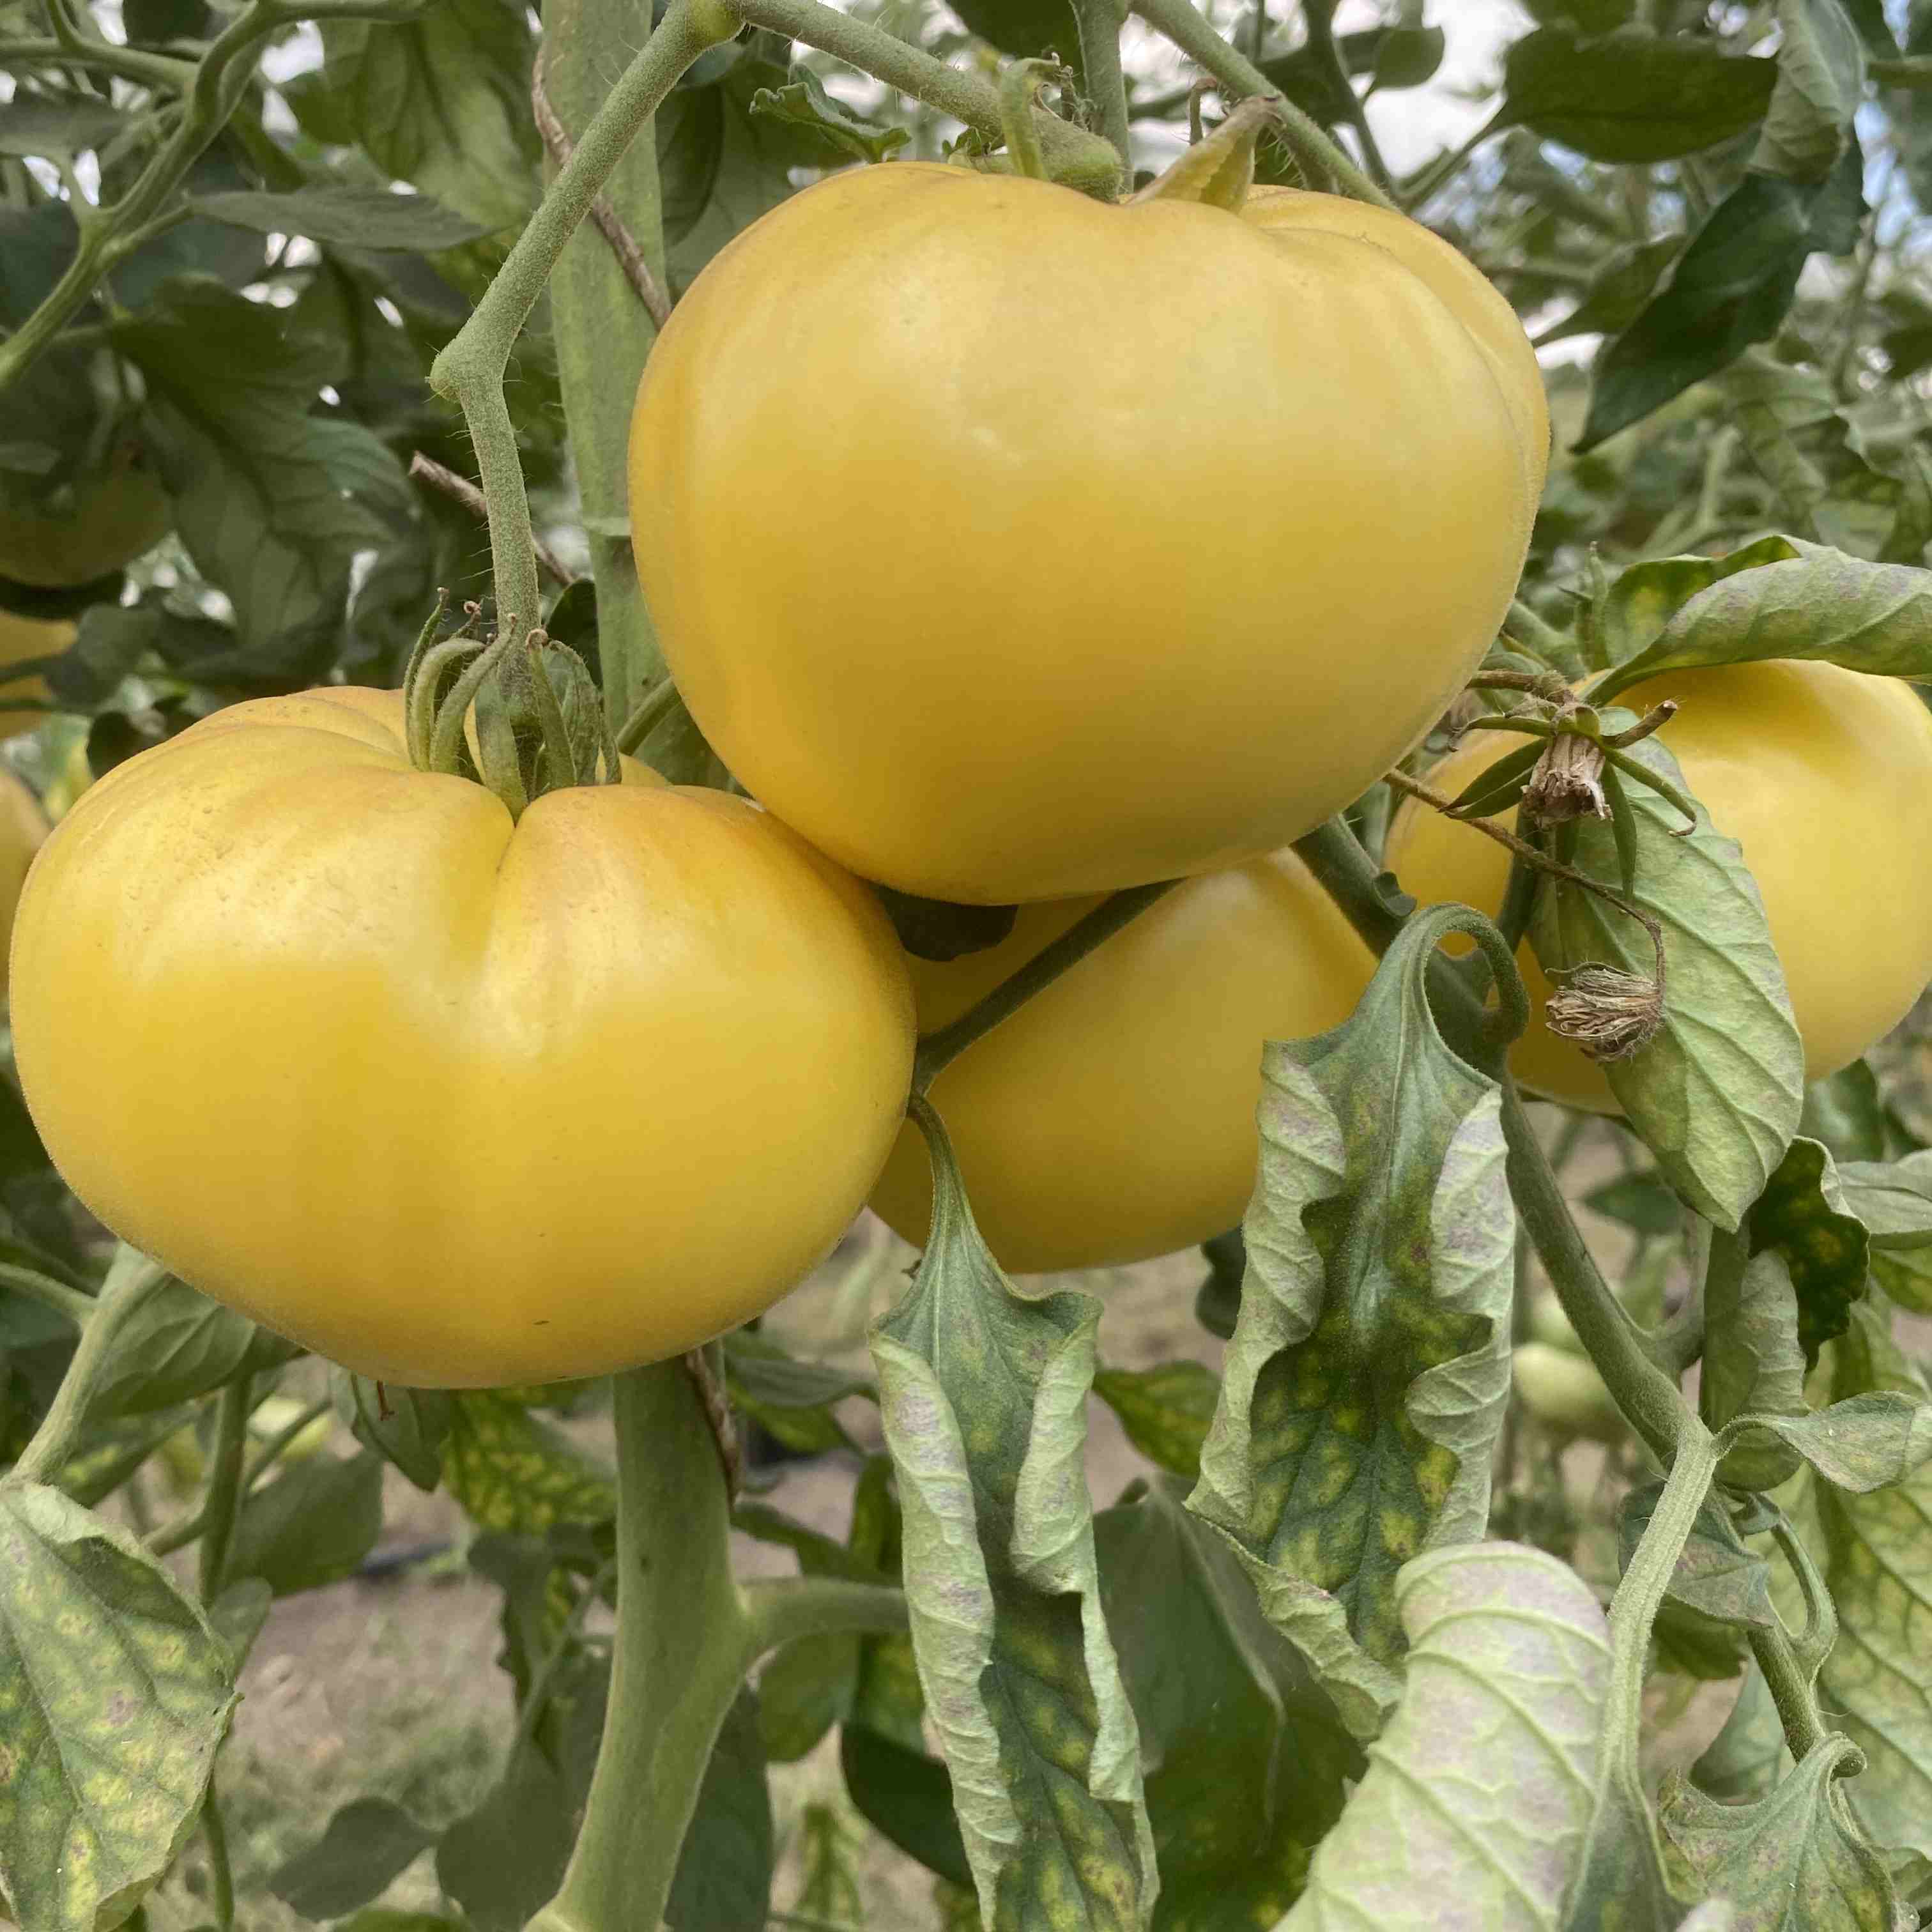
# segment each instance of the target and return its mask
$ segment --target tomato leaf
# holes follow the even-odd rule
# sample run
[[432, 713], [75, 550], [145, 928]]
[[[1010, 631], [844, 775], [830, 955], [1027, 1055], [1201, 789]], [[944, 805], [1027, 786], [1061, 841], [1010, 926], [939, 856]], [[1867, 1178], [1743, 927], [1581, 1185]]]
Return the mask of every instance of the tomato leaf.
[[[1712, 1234], [1710, 1262], [1706, 1276], [1706, 1340], [1700, 1390], [1700, 1414], [1714, 1430], [1745, 1413], [1804, 1414], [1805, 1358], [1800, 1343], [1798, 1301], [1785, 1258], [1774, 1249], [1750, 1256], [1746, 1240], [1718, 1230]], [[1720, 1466], [1722, 1478], [1735, 1488], [1768, 1490], [1795, 1474], [1799, 1458], [1787, 1446], [1754, 1436], [1730, 1450]]]
[[1160, 1468], [1190, 1478], [1198, 1477], [1201, 1446], [1212, 1419], [1220, 1392], [1220, 1379], [1203, 1364], [1189, 1360], [1175, 1360], [1138, 1371], [1101, 1369], [1095, 1376], [1093, 1390], [1113, 1409], [1132, 1444]]
[[0, 124], [0, 156], [68, 158], [104, 148], [131, 127], [135, 118], [95, 97], [36, 97], [17, 95], [10, 101], [4, 124]]
[[1772, 101], [1778, 73], [1769, 60], [1727, 56], [1706, 44], [1677, 37], [1618, 34], [1588, 40], [1568, 27], [1550, 25], [1514, 43], [1505, 58], [1504, 111], [1509, 118], [1595, 160], [1645, 164], [1675, 158], [1733, 138], [1761, 121]]
[[1783, 1726], [1767, 1681], [1754, 1663], [1748, 1667], [1736, 1703], [1718, 1736], [1691, 1768], [1690, 1776], [1697, 1788], [1721, 1804], [1732, 1804], [1762, 1798], [1777, 1783], [1781, 1771], [1790, 1764]]
[[1858, 1394], [1804, 1415], [1752, 1414], [1746, 1419], [1753, 1427], [1778, 1436], [1800, 1454], [1816, 1473], [1835, 1488], [1860, 1495], [1896, 1486], [1932, 1459], [1932, 1401], [1896, 1389]]
[[1490, 1543], [1434, 1550], [1404, 1566], [1394, 1589], [1408, 1654], [1403, 1696], [1342, 1816], [1318, 1846], [1303, 1898], [1282, 1922], [1281, 1932], [1311, 1932], [1325, 1924], [1425, 1924], [1451, 1895], [1462, 1920], [1499, 1931], [1558, 1924], [1591, 1822], [1599, 1735], [1609, 1688], [1610, 1652], [1603, 1614], [1588, 1586], [1556, 1558], [1512, 1544]]
[[1932, 584], [1924, 570], [1904, 565], [1868, 562], [1820, 545], [1780, 538], [1791, 555], [1723, 575], [1683, 602], [1652, 642], [1618, 665], [1590, 692], [1592, 703], [1604, 701], [1629, 686], [1665, 671], [1780, 658], [1828, 661], [1864, 674], [1915, 678], [1932, 678]]
[[1892, 1162], [1847, 1161], [1839, 1170], [1846, 1206], [1868, 1231], [1872, 1276], [1885, 1292], [1902, 1306], [1918, 1314], [1932, 1313], [1932, 1150], [1921, 1150]]
[[[1713, 1496], [1705, 1500], [1670, 1578], [1664, 1602], [1720, 1623], [1738, 1627], [1769, 1628], [1773, 1620], [1769, 1565], [1765, 1557], [1750, 1550], [1737, 1532], [1725, 1507]], [[1655, 1510], [1664, 1484], [1656, 1478], [1629, 1491], [1618, 1510], [1619, 1570], [1628, 1568]]]
[[1801, 1136], [1794, 1140], [1750, 1214], [1750, 1243], [1754, 1255], [1773, 1249], [1788, 1264], [1796, 1302], [1798, 1337], [1807, 1369], [1816, 1366], [1821, 1346], [1846, 1331], [1851, 1305], [1864, 1295], [1872, 1244], [1865, 1228], [1852, 1210], [1832, 1154], [1821, 1143]]
[[319, 1840], [280, 1865], [267, 1881], [269, 1891], [302, 1918], [317, 1921], [338, 1918], [370, 1902], [436, 1840], [436, 1835], [394, 1803], [383, 1798], [367, 1797], [354, 1800], [334, 1811]]
[[435, 1874], [442, 1892], [460, 1908], [473, 1932], [518, 1932], [553, 1896], [567, 1866], [574, 1835], [574, 1808], [560, 1773], [536, 1748], [518, 1748], [502, 1778], [476, 1809], [448, 1826], [436, 1846]]
[[330, 660], [341, 622], [351, 559], [411, 514], [407, 488], [394, 456], [362, 424], [313, 416], [326, 350], [290, 334], [277, 310], [196, 278], [175, 283], [137, 315], [116, 326], [116, 344], [142, 369], [149, 392], [146, 418], [181, 537], [206, 578], [229, 595], [255, 672], [300, 681]]
[[1237, 1558], [1218, 1534], [1183, 1507], [1184, 1486], [1166, 1478], [1131, 1484], [1118, 1503], [1094, 1519], [1102, 1598], [1142, 1738], [1149, 1810], [1163, 1888], [1156, 1924], [1270, 1924], [1300, 1891], [1314, 1846], [1340, 1815], [1348, 1783], [1364, 1769], [1360, 1749], [1292, 1646], [1267, 1624]]
[[741, 1329], [725, 1338], [724, 1352], [727, 1384], [734, 1403], [786, 1448], [814, 1454], [850, 1444], [850, 1437], [836, 1414], [836, 1404], [856, 1396], [877, 1399], [871, 1382], [862, 1376], [796, 1358], [768, 1336]]
[[50, 1932], [89, 1932], [122, 1922], [172, 1862], [194, 1828], [236, 1698], [227, 1650], [200, 1608], [177, 1591], [164, 1570], [127, 1534], [43, 1484], [0, 1483], [0, 1886], [22, 1924]]
[[879, 127], [858, 118], [827, 92], [818, 76], [808, 67], [794, 66], [789, 80], [781, 86], [759, 88], [749, 98], [750, 113], [775, 118], [822, 150], [826, 160], [833, 164], [853, 160], [877, 163], [884, 160], [910, 139], [910, 130], [902, 127]]
[[1777, 1932], [1777, 1928], [1800, 1924], [1809, 1932], [1856, 1932], [1906, 1923], [1883, 1860], [1852, 1817], [1840, 1771], [1857, 1747], [1835, 1733], [1826, 1738], [1766, 1797], [1744, 1805], [1719, 1804], [1677, 1772], [1667, 1776], [1659, 1799], [1664, 1832], [1700, 1886], [1731, 1906], [1732, 1932]]
[[530, 75], [534, 44], [526, 10], [507, 0], [440, 0], [440, 4], [402, 23], [330, 20], [322, 23], [322, 67], [284, 83], [283, 91], [305, 131], [329, 145], [358, 145], [388, 177], [407, 181], [490, 232], [522, 221], [538, 199], [540, 144], [530, 114]]
[[[1596, 635], [1610, 667], [1619, 669], [1654, 645], [1686, 605], [1712, 585], [1739, 572], [1798, 557], [1799, 550], [1787, 538], [1772, 535], [1722, 556], [1686, 556], [1651, 560], [1634, 564], [1622, 572], [1606, 592], [1595, 614]], [[1605, 679], [1592, 689], [1608, 696], [1630, 680], [1620, 676]]]
[[775, 1831], [756, 1696], [749, 1689], [742, 1691], [727, 1714], [704, 1774], [664, 1913], [669, 1932], [762, 1932], [768, 1921], [775, 1850]]
[[[872, 1332], [886, 1442], [898, 1477], [911, 1634], [929, 1714], [953, 1773], [955, 1804], [985, 1916], [1018, 1922], [1081, 1910], [1096, 1924], [1128, 1927], [1143, 1922], [1156, 1884], [1134, 1721], [1102, 1613], [1083, 1454], [1100, 1303], [1071, 1291], [1022, 1299], [1009, 1286], [974, 1225], [945, 1130], [927, 1108], [920, 1117], [934, 1171], [932, 1234], [907, 1296]], [[1042, 1779], [1056, 1792], [1050, 1808], [1034, 1800]]]
[[[1826, 1145], [1840, 1164], [1840, 1184], [1850, 1186], [1842, 1162], [1881, 1163], [1887, 1148], [1883, 1107], [1875, 1075], [1868, 1061], [1860, 1058], [1832, 1076], [1808, 1083], [1800, 1132]], [[1932, 1240], [1932, 1227], [1928, 1227], [1928, 1240]]]
[[272, 1482], [249, 1495], [239, 1514], [225, 1574], [232, 1578], [260, 1577], [278, 1598], [322, 1586], [352, 1574], [376, 1544], [382, 1529], [382, 1460], [366, 1450], [346, 1461], [326, 1456], [286, 1466]]
[[[1610, 1086], [1665, 1177], [1688, 1205], [1721, 1226], [1733, 1228], [1768, 1184], [1795, 1134], [1803, 1094], [1802, 1048], [1759, 894], [1736, 842], [1723, 836], [1700, 807], [1695, 830], [1680, 838], [1681, 814], [1648, 786], [1628, 788], [1640, 854], [1634, 900], [1663, 925], [1669, 987], [1662, 1028], [1635, 1056], [1605, 1065]], [[1530, 938], [1546, 972], [1595, 960], [1647, 978], [1654, 972], [1654, 951], [1642, 926], [1594, 894], [1559, 879], [1540, 894]], [[1615, 888], [1620, 868], [1612, 828], [1597, 820], [1578, 821], [1572, 865], [1587, 876]], [[1654, 737], [1630, 747], [1627, 754], [1682, 788], [1682, 772]]]
[[1595, 1188], [1582, 1197], [1582, 1205], [1642, 1235], [1657, 1238], [1672, 1236], [1682, 1232], [1684, 1222], [1682, 1206], [1669, 1186], [1652, 1172], [1623, 1174]]
[[1630, 325], [1654, 293], [1661, 277], [1682, 246], [1679, 238], [1669, 237], [1630, 244], [1612, 252], [1598, 267], [1575, 308], [1534, 338], [1539, 348], [1581, 334], [1615, 334]]
[[1862, 162], [1855, 144], [1824, 182], [1800, 183], [1780, 176], [1750, 172], [1712, 212], [1684, 250], [1666, 286], [1606, 348], [1595, 367], [1589, 411], [1575, 450], [1585, 452], [1734, 361], [1750, 345], [1772, 336], [1790, 309], [1804, 261], [1814, 248], [1843, 253], [1855, 245], [1863, 211]]
[[[147, 1298], [118, 1330], [94, 1390], [92, 1413], [98, 1417], [142, 1414], [170, 1408], [222, 1387], [244, 1372], [272, 1366], [298, 1352], [290, 1345], [172, 1276]], [[144, 1258], [124, 1246], [116, 1266], [146, 1265]]]
[[848, 1724], [841, 1733], [841, 1766], [848, 1793], [861, 1815], [890, 1843], [931, 1871], [962, 1887], [971, 1887], [974, 1880], [952, 1799], [951, 1778], [944, 1762], [867, 1726]]
[[1780, 32], [1776, 88], [1750, 162], [1753, 168], [1804, 182], [1822, 181], [1846, 152], [1855, 112], [1864, 97], [1864, 45], [1839, 0], [1778, 0], [1777, 14]]
[[588, 1456], [521, 1405], [492, 1391], [470, 1391], [456, 1394], [440, 1450], [444, 1479], [451, 1492], [478, 1526], [488, 1528], [532, 1534], [560, 1523], [602, 1524], [615, 1515], [615, 1481], [607, 1468]]
[[1456, 1056], [1437, 1030], [1424, 982], [1438, 940], [1476, 916], [1444, 907], [1416, 914], [1402, 930], [1348, 1022], [1308, 1041], [1270, 1042], [1264, 1050], [1259, 1183], [1244, 1225], [1249, 1267], [1216, 1414], [1201, 1454], [1202, 1477], [1188, 1506], [1230, 1536], [1264, 1593], [1292, 1583], [1283, 1634], [1304, 1651], [1359, 1736], [1377, 1729], [1402, 1645], [1395, 1584], [1400, 1565], [1426, 1548], [1480, 1536], [1487, 1517], [1491, 1451], [1507, 1403], [1514, 1242], [1496, 1082]]
[[236, 226], [260, 232], [302, 235], [319, 242], [334, 243], [365, 250], [434, 250], [476, 239], [491, 231], [425, 194], [394, 193], [386, 188], [331, 184], [305, 186], [280, 194], [242, 190], [194, 196], [189, 204], [199, 215]]
[[398, 1469], [425, 1494], [438, 1488], [442, 1478], [440, 1446], [448, 1430], [454, 1399], [446, 1391], [413, 1390], [374, 1382], [337, 1366], [331, 1370], [331, 1391], [336, 1412], [357, 1439]]

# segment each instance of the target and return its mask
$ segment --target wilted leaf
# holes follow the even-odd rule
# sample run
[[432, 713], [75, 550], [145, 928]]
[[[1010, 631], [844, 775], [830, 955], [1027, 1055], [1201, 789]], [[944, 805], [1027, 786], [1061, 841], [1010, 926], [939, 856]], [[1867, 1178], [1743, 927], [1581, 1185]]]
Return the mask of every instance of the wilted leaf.
[[[1071, 1292], [1026, 1300], [1013, 1294], [974, 1224], [949, 1142], [934, 1114], [915, 1108], [932, 1156], [934, 1203], [931, 1236], [907, 1297], [872, 1330], [886, 1437], [899, 1479], [908, 1610], [927, 1708], [950, 1766], [956, 1805], [985, 1916], [998, 1923], [1077, 1909], [1094, 1928], [1140, 1925], [1156, 1884], [1141, 1784], [1137, 1735], [1102, 1611], [1082, 1453], [1100, 1304]], [[1036, 1802], [1042, 1780], [1057, 1793], [1051, 1807]]]
[[1508, 51], [1504, 76], [1504, 110], [1510, 118], [1596, 160], [1644, 164], [1677, 158], [1732, 138], [1760, 122], [1772, 103], [1778, 76], [1772, 62], [1728, 56], [1708, 44], [1686, 38], [1617, 34], [1592, 40], [1562, 26], [1546, 26], [1516, 42]]
[[170, 1866], [194, 1827], [236, 1700], [228, 1652], [200, 1608], [177, 1592], [164, 1571], [126, 1534], [43, 1484], [0, 1483], [0, 1888], [32, 1932], [92, 1932], [121, 1923]]
[[[1249, 1262], [1240, 1318], [1226, 1358], [1220, 1406], [1202, 1452], [1202, 1476], [1189, 1506], [1234, 1539], [1270, 1604], [1269, 1577], [1328, 1598], [1333, 1636], [1385, 1666], [1400, 1658], [1396, 1572], [1421, 1550], [1480, 1536], [1486, 1522], [1491, 1448], [1507, 1402], [1514, 1240], [1496, 1083], [1454, 1055], [1437, 1030], [1424, 986], [1438, 940], [1478, 916], [1453, 906], [1430, 909], [1408, 921], [1348, 1022], [1311, 1040], [1269, 1043], [1264, 1053], [1260, 1180], [1244, 1227]], [[1356, 1729], [1372, 1736], [1381, 1686], [1370, 1678], [1347, 1690], [1331, 1679], [1333, 1651], [1312, 1663]]]
[[[1680, 838], [1681, 813], [1648, 786], [1628, 786], [1640, 854], [1634, 899], [1663, 925], [1669, 969], [1664, 1026], [1636, 1055], [1605, 1066], [1610, 1087], [1667, 1178], [1688, 1204], [1720, 1226], [1735, 1228], [1778, 1167], [1796, 1129], [1803, 1092], [1802, 1048], [1759, 893], [1737, 845], [1700, 808], [1695, 830]], [[1540, 894], [1530, 937], [1546, 971], [1598, 961], [1648, 978], [1654, 970], [1654, 953], [1645, 928], [1594, 894], [1558, 880]], [[1622, 869], [1611, 825], [1582, 820], [1570, 862], [1577, 871], [1616, 890]], [[1676, 761], [1653, 737], [1631, 747], [1628, 754], [1684, 789]]]
[[1444, 1932], [1546, 1932], [1569, 1894], [1592, 1820], [1600, 1731], [1609, 1687], [1610, 1652], [1603, 1616], [1592, 1592], [1568, 1566], [1543, 1553], [1505, 1543], [1433, 1550], [1404, 1568], [1396, 1594], [1409, 1649], [1403, 1697], [1342, 1817], [1318, 1847], [1304, 1897], [1283, 1922], [1281, 1932], [1312, 1932], [1322, 1926], [1430, 1926]]

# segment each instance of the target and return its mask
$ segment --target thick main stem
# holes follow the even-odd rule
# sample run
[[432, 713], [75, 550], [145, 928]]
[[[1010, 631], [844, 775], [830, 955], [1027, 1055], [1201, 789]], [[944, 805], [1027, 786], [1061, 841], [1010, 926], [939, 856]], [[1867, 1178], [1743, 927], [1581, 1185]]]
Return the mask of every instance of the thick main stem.
[[530, 1932], [651, 1932], [660, 1924], [703, 1774], [723, 1721], [752, 1660], [752, 1623], [729, 1568], [729, 1502], [711, 1431], [683, 1366], [676, 1359], [620, 1375], [614, 1384], [620, 1491], [617, 1530], [618, 1617], [605, 1726], [582, 1828], [559, 1894], [531, 1922]]
[[1120, 14], [1113, 0], [1073, 0], [1073, 10], [1079, 39], [1085, 92], [1099, 110], [1101, 130], [1117, 151], [1130, 185], [1131, 182], [1130, 124], [1126, 85], [1120, 50]]

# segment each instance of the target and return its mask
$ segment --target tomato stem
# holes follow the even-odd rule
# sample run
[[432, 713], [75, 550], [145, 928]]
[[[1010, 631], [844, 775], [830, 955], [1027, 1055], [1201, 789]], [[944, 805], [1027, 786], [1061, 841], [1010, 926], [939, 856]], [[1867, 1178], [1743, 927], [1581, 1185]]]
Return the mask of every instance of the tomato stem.
[[1399, 213], [1396, 202], [1303, 110], [1283, 98], [1265, 74], [1228, 42], [1187, 0], [1132, 0], [1132, 9], [1220, 82], [1225, 94], [1236, 98], [1271, 96], [1280, 100], [1280, 136], [1298, 162], [1313, 175], [1331, 178], [1341, 194]]
[[1060, 78], [1062, 70], [1057, 62], [1041, 59], [1027, 59], [1012, 62], [1004, 71], [999, 84], [1000, 116], [1005, 145], [1018, 172], [1033, 179], [1046, 181], [1049, 177], [1034, 112], [1035, 99], [1043, 86]]
[[1132, 174], [1129, 113], [1125, 80], [1120, 53], [1120, 12], [1113, 0], [1073, 0], [1073, 10], [1080, 46], [1084, 92], [1099, 109], [1101, 131], [1116, 150], [1123, 166], [1126, 186], [1132, 187]]

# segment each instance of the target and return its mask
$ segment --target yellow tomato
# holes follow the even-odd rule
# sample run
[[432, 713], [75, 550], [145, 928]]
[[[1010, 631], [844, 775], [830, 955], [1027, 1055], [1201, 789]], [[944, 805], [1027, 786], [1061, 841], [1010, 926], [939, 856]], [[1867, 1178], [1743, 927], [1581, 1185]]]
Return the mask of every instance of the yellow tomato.
[[[1011, 1270], [1030, 1271], [1119, 1264], [1172, 1251], [1226, 1230], [1244, 1214], [1256, 1179], [1262, 1042], [1313, 1035], [1346, 1019], [1373, 974], [1374, 959], [1298, 858], [1288, 851], [1181, 884], [967, 1050], [935, 1082], [931, 1096], [952, 1139], [975, 1217], [997, 1257]], [[998, 947], [945, 964], [911, 961], [922, 1031], [954, 1019], [1099, 903], [1090, 898], [1022, 908], [1013, 933]], [[874, 1191], [872, 1205], [902, 1236], [922, 1245], [930, 1213], [930, 1173], [922, 1139], [908, 1126]]]
[[1172, 199], [1112, 207], [1038, 180], [897, 162], [837, 174], [766, 215], [713, 260], [678, 307], [640, 384], [629, 458], [634, 550], [670, 664], [694, 718], [736, 776], [774, 812], [850, 868], [911, 892], [978, 904], [1048, 899], [1217, 869], [1276, 848], [1351, 800], [1417, 742], [1482, 656], [1514, 590], [1544, 470], [1546, 428], [1534, 361], [1507, 308], [1467, 264], [1412, 224], [1310, 197], [1261, 199], [1250, 218]]
[[[16, 776], [0, 767], [0, 944], [12, 928], [28, 871], [49, 830], [47, 820], [32, 791]], [[0, 960], [0, 998], [8, 992], [8, 978], [4, 960]]]
[[77, 628], [73, 622], [32, 619], [0, 609], [0, 739], [34, 728], [46, 718], [44, 710], [5, 707], [5, 698], [46, 700], [50, 694], [44, 679], [8, 680], [7, 667], [62, 653], [74, 641]]
[[[1659, 734], [1718, 831], [1738, 841], [1760, 890], [1804, 1047], [1807, 1078], [1820, 1078], [1855, 1060], [1901, 1020], [1932, 976], [1932, 898], [1916, 885], [1932, 874], [1932, 716], [1909, 686], [1820, 662], [1780, 660], [1665, 674], [1618, 695], [1615, 702], [1641, 712], [1667, 696], [1682, 707]], [[1499, 908], [1508, 854], [1479, 832], [1411, 800], [1396, 816], [1385, 856], [1406, 889], [1426, 903], [1457, 899], [1492, 914]], [[1546, 1029], [1538, 1018], [1514, 1051], [1517, 1077], [1539, 1094], [1600, 1112], [1620, 1112], [1602, 1069]], [[1476, 733], [1430, 776], [1436, 788], [1454, 795], [1521, 738]], [[1520, 957], [1538, 1016], [1550, 988], [1525, 945]]]
[[914, 1012], [902, 953], [871, 894], [746, 801], [655, 781], [550, 791], [516, 820], [483, 786], [410, 765], [398, 694], [338, 689], [236, 705], [112, 770], [84, 794], [50, 838], [27, 884], [13, 945], [14, 1039], [24, 1091], [50, 1153], [74, 1191], [108, 1226], [217, 1298], [368, 1376], [419, 1386], [476, 1386], [581, 1377], [676, 1353], [769, 1307], [832, 1245], [866, 1197], [898, 1129], [910, 1064]]
[[82, 585], [118, 569], [153, 548], [171, 525], [169, 500], [152, 476], [129, 456], [98, 476], [80, 479], [58, 508], [44, 506], [28, 495], [10, 491], [0, 503], [0, 576], [28, 585], [51, 588]]

